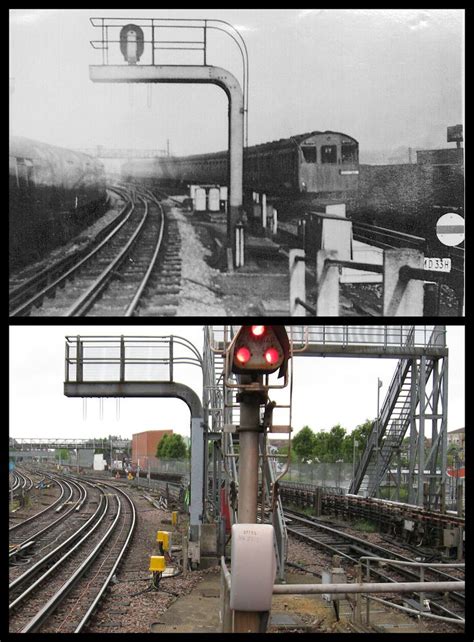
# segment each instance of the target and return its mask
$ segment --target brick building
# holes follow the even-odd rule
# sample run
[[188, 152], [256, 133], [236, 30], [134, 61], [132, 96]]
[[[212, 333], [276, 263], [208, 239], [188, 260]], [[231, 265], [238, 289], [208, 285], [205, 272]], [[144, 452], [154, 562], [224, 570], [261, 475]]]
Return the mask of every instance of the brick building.
[[155, 430], [153, 431], [146, 431], [132, 435], [132, 462], [134, 465], [138, 465], [142, 468], [147, 468], [148, 458], [155, 458], [157, 446], [165, 434], [172, 435], [174, 430]]

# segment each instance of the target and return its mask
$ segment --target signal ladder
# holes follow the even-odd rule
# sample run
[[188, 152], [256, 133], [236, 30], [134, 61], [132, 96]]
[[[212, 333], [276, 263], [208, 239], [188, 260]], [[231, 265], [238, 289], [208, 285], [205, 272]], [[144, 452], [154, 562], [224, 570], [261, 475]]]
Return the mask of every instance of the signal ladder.
[[[213, 404], [210, 409], [213, 420], [213, 431], [221, 431], [222, 435], [221, 447], [225, 476], [226, 497], [229, 503], [229, 509], [233, 523], [238, 523], [238, 505], [236, 501], [238, 493], [239, 455], [239, 434], [236, 429], [240, 423], [240, 405], [237, 399], [238, 389], [225, 386], [225, 352], [233, 337], [228, 325], [225, 329], [213, 325], [209, 337], [209, 343], [214, 349], [205, 352], [210, 354], [212, 381], [207, 384]], [[284, 465], [281, 458], [272, 453], [264, 430], [259, 437], [260, 468], [259, 473], [259, 522], [273, 524], [275, 536], [274, 544], [277, 563], [277, 574], [280, 579], [284, 579], [284, 569], [287, 552], [287, 534], [281, 500], [274, 483], [283, 471]], [[289, 420], [287, 424], [275, 426], [270, 423], [268, 432], [291, 433]], [[289, 403], [285, 404], [275, 404], [273, 412], [287, 411], [291, 418], [291, 393]]]

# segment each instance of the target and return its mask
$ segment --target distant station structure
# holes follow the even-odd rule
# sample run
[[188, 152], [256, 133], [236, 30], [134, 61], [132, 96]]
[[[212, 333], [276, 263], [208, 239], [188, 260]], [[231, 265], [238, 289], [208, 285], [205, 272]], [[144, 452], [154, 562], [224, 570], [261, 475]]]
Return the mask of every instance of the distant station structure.
[[125, 148], [108, 148], [98, 144], [96, 147], [90, 148], [82, 148], [77, 150], [82, 152], [101, 159], [120, 159], [124, 160], [133, 159], [146, 159], [169, 156], [169, 147], [167, 150], [159, 149], [147, 149]]
[[133, 160], [151, 159], [169, 157], [169, 142], [166, 149], [149, 149], [127, 148], [110, 148], [102, 145], [98, 145], [92, 148], [81, 148], [77, 150], [81, 152], [97, 158], [103, 162], [106, 171], [109, 176], [116, 176], [120, 178], [124, 164]]

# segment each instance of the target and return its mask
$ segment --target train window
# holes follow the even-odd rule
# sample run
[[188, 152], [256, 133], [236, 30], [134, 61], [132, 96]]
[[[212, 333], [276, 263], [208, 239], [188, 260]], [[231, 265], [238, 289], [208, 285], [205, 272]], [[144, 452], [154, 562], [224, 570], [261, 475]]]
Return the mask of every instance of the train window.
[[358, 156], [357, 144], [353, 143], [343, 142], [341, 147], [341, 151], [342, 163], [354, 163], [358, 160], [357, 156]]
[[312, 145], [310, 146], [301, 146], [302, 151], [305, 163], [316, 163], [317, 161], [317, 156], [316, 147]]
[[337, 163], [337, 145], [322, 145], [321, 148], [321, 163]]
[[17, 158], [17, 176], [18, 186], [23, 189], [29, 189], [33, 184], [33, 162], [29, 159]]

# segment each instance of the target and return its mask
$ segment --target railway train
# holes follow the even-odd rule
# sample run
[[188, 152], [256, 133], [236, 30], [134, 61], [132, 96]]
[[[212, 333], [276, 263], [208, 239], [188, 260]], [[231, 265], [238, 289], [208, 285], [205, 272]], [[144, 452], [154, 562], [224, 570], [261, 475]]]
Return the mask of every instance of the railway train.
[[[302, 199], [306, 205], [314, 203], [346, 202], [356, 198], [358, 189], [359, 157], [358, 141], [346, 134], [330, 131], [315, 131], [280, 140], [245, 148], [243, 172], [244, 198], [254, 191], [291, 199], [292, 204], [297, 199]], [[122, 165], [122, 175], [125, 181], [139, 180], [154, 184], [183, 186], [190, 183], [205, 183], [228, 184], [228, 151], [182, 157], [158, 157], [151, 160], [134, 160]]]
[[9, 154], [9, 241], [10, 271], [40, 258], [48, 251], [69, 239], [91, 223], [104, 212], [106, 197], [105, 174], [103, 164], [98, 160], [86, 154], [54, 146], [22, 137], [10, 137]]

